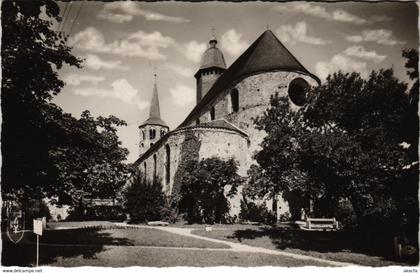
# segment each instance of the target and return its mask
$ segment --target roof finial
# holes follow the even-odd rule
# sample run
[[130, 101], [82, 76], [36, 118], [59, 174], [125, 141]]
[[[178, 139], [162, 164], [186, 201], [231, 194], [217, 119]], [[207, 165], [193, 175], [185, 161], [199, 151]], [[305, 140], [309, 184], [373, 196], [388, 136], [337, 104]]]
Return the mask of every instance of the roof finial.
[[268, 31], [270, 28], [270, 27], [268, 23], [267, 23], [266, 27]]
[[156, 84], [157, 74], [157, 68], [158, 67], [154, 66], [154, 80]]
[[214, 25], [211, 29], [212, 33], [212, 36], [209, 42], [209, 44], [212, 46], [210, 47], [215, 47], [217, 43], [217, 40], [215, 36], [215, 28]]

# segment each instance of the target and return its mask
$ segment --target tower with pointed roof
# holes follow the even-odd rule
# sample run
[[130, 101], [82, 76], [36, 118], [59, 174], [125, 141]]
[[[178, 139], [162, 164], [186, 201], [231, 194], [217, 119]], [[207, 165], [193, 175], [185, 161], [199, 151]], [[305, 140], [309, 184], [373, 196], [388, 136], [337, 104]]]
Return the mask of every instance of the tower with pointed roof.
[[225, 60], [223, 54], [217, 46], [218, 41], [213, 34], [209, 42], [209, 46], [202, 56], [199, 70], [195, 73], [196, 83], [196, 96], [197, 104], [199, 103], [219, 77], [226, 69], [226, 65]]
[[148, 119], [139, 126], [140, 134], [139, 150], [141, 155], [151, 147], [155, 143], [169, 131], [169, 128], [164, 121], [160, 118], [160, 109], [158, 92], [157, 85], [157, 76], [155, 72], [154, 77], [154, 83], [152, 97], [150, 105], [149, 115]]

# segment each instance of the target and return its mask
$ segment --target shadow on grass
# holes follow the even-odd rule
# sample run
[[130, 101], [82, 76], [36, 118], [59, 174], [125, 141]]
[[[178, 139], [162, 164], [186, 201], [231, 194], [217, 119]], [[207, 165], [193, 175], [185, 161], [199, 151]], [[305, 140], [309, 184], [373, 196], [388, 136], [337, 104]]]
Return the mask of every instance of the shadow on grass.
[[[305, 251], [314, 251], [323, 253], [330, 252], [348, 252], [364, 254], [374, 256], [380, 256], [388, 260], [392, 260], [393, 248], [392, 241], [385, 236], [378, 234], [368, 237], [352, 231], [348, 231], [344, 230], [331, 232], [327, 231], [306, 231], [297, 229], [293, 227], [281, 226], [283, 227], [260, 227], [256, 229], [248, 229], [236, 230], [228, 239], [235, 239], [241, 242], [244, 240], [257, 240], [263, 237], [268, 237], [272, 243], [276, 248], [282, 250], [287, 249], [297, 249]], [[414, 261], [406, 261], [413, 264], [418, 264], [418, 258]]]
[[[133, 245], [132, 241], [122, 238], [114, 238], [105, 230], [101, 231], [96, 228], [90, 228], [88, 229], [58, 230], [47, 230], [40, 238], [40, 256], [39, 264], [44, 265], [52, 263], [61, 257], [63, 258], [81, 256], [84, 258], [95, 258], [95, 255], [103, 251], [105, 245]], [[36, 235], [31, 232], [27, 232], [22, 240], [16, 244], [10, 241], [6, 234], [2, 234], [2, 255], [1, 263], [5, 266], [34, 266], [36, 258]]]

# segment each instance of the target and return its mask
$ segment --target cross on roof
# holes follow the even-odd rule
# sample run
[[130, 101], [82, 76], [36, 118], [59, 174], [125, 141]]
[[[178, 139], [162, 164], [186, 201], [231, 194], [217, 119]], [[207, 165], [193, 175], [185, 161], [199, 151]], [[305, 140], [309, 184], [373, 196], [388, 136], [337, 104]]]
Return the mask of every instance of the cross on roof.
[[214, 35], [215, 37], [215, 29], [216, 31], [215, 27], [212, 27], [211, 29], [213, 37]]

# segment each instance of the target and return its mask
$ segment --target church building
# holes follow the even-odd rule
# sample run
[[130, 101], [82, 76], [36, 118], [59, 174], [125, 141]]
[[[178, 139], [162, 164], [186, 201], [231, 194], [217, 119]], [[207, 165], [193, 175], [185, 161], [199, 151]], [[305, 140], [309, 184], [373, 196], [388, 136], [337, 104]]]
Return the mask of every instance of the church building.
[[[218, 41], [214, 36], [210, 39], [208, 49], [203, 53], [200, 66], [194, 76], [196, 80], [196, 105], [182, 123], [175, 129], [171, 131], [164, 121], [160, 117], [159, 100], [156, 76], [154, 85], [149, 118], [139, 126], [140, 134], [140, 140], [139, 144], [140, 156], [134, 165], [145, 175], [146, 180], [161, 183], [166, 194], [170, 195], [177, 180], [181, 176], [183, 162], [191, 159], [200, 160], [216, 156], [225, 160], [233, 157], [239, 164], [238, 174], [245, 178], [250, 166], [255, 162], [252, 157], [260, 149], [260, 144], [266, 133], [255, 128], [253, 118], [261, 116], [270, 104], [270, 96], [277, 93], [281, 96], [287, 96], [291, 103], [292, 107], [301, 107], [305, 102], [306, 93], [311, 86], [320, 85], [320, 80], [303, 66], [276, 37], [271, 30], [266, 30], [242, 55], [227, 68], [223, 54], [217, 45]], [[241, 193], [230, 200], [231, 216], [239, 214]], [[274, 206], [278, 214], [288, 211], [288, 203], [280, 199]], [[272, 207], [269, 200], [268, 207]]]

